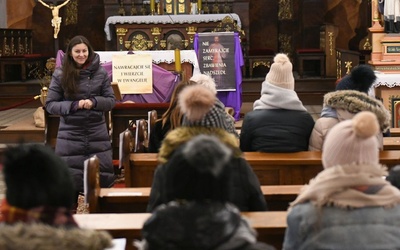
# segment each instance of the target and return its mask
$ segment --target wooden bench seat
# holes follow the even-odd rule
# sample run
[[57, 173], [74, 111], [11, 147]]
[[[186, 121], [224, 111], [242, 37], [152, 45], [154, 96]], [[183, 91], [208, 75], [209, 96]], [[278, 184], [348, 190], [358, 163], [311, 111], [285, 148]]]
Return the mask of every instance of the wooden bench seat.
[[[258, 177], [261, 185], [302, 185], [308, 183], [310, 179], [314, 177], [323, 169], [321, 157], [321, 152], [311, 151], [305, 151], [293, 153], [271, 153], [249, 152], [245, 152], [244, 156], [251, 166]], [[149, 153], [132, 153], [128, 156], [130, 160], [129, 167], [125, 169], [125, 181], [126, 187], [150, 187], [152, 183], [154, 172], [158, 163], [157, 158], [157, 154]], [[400, 150], [386, 150], [380, 152], [380, 162], [390, 168], [400, 163]]]
[[[152, 214], [146, 213], [102, 213], [100, 214], [75, 214], [74, 218], [80, 227], [83, 228], [108, 231], [114, 238], [127, 238], [127, 245], [126, 249], [137, 249], [131, 245], [135, 239], [141, 239], [141, 230], [144, 223], [150, 216]], [[246, 212], [241, 214], [249, 220], [252, 227], [256, 229], [258, 233], [258, 240], [273, 245], [278, 249], [281, 249], [285, 230], [287, 225], [286, 223], [287, 211], [278, 211], [276, 212]]]
[[383, 149], [386, 150], [400, 150], [400, 137], [384, 137], [383, 140]]
[[[90, 213], [142, 213], [146, 212], [146, 208], [148, 203], [151, 189], [150, 187], [139, 187], [135, 188], [101, 188], [98, 193], [96, 206], [89, 209]], [[303, 185], [270, 185], [260, 186], [268, 205], [269, 211], [285, 211], [290, 203], [295, 199], [303, 186]], [[93, 194], [97, 195], [94, 191]]]

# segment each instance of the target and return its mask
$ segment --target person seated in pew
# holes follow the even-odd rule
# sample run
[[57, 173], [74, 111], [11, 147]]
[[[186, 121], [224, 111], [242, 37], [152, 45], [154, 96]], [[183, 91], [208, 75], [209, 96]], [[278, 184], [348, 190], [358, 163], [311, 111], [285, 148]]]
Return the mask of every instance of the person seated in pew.
[[[229, 160], [229, 165], [232, 170], [232, 176], [233, 188], [226, 194], [230, 201], [238, 207], [242, 211], [264, 211], [268, 208], [261, 190], [259, 180], [247, 162], [242, 156], [242, 152], [240, 151], [237, 138], [226, 130], [226, 117], [223, 113], [218, 111], [215, 105], [216, 95], [204, 86], [201, 85], [187, 86], [181, 93], [178, 98], [179, 102], [179, 106], [184, 114], [182, 126], [170, 131], [164, 139], [158, 154], [158, 160], [160, 164], [155, 171], [147, 211], [151, 212], [159, 205], [171, 201], [166, 195], [162, 186], [168, 177], [165, 172], [166, 165], [170, 164], [170, 159], [176, 149], [196, 136], [201, 134], [212, 135], [218, 138], [227, 146], [233, 150], [233, 154]], [[182, 175], [183, 179], [189, 178]]]
[[376, 78], [376, 76], [372, 68], [367, 65], [359, 65], [351, 70], [351, 74], [344, 77], [339, 81], [334, 92], [327, 93], [324, 97], [323, 106], [320, 118], [316, 120], [315, 124], [310, 137], [309, 144], [309, 151], [321, 151], [322, 149], [325, 138], [329, 130], [338, 123], [344, 120], [351, 119], [356, 114], [362, 111], [369, 111], [375, 113], [379, 121], [381, 133], [377, 135], [379, 142], [379, 148], [383, 150], [383, 133], [389, 131], [391, 116], [384, 106], [383, 103], [375, 98], [368, 95], [369, 90]]
[[376, 115], [371, 112], [363, 111], [354, 116], [354, 118], [338, 123], [328, 133], [322, 151], [322, 159], [324, 170], [317, 175], [300, 193], [296, 199], [290, 206], [288, 211], [287, 224], [283, 246], [283, 250], [320, 249], [361, 249], [365, 250], [374, 249], [398, 249], [400, 245], [400, 191], [381, 176], [387, 176], [387, 167], [379, 164], [379, 155], [378, 142], [376, 136], [381, 130]]
[[143, 240], [135, 243], [139, 250], [164, 249], [178, 250], [191, 249], [207, 249], [254, 250], [258, 249], [273, 250], [272, 246], [257, 241], [257, 233], [241, 215], [239, 210], [231, 201], [229, 196], [234, 194], [233, 179], [235, 169], [230, 166], [231, 159], [235, 153], [233, 149], [226, 145], [213, 135], [198, 135], [176, 149], [167, 163], [163, 167], [165, 178], [160, 187], [169, 202], [159, 206], [154, 210], [151, 216], [144, 224], [142, 230]]
[[153, 129], [150, 134], [149, 143], [149, 153], [158, 153], [160, 147], [163, 139], [169, 131], [174, 129], [180, 126], [182, 122], [183, 115], [180, 110], [178, 103], [178, 96], [183, 89], [187, 86], [194, 84], [192, 81], [183, 80], [176, 86], [172, 94], [170, 102], [169, 107], [165, 113], [163, 114], [161, 118], [156, 121]]
[[249, 152], [255, 151], [264, 152], [290, 152], [307, 151], [309, 139], [314, 124], [314, 120], [302, 103], [294, 89], [294, 79], [292, 69], [292, 64], [286, 54], [280, 53], [274, 57], [274, 62], [271, 66], [270, 70], [266, 76], [265, 80], [262, 84], [261, 95], [260, 99], [256, 100], [253, 105], [253, 111], [248, 112], [244, 117], [240, 135], [240, 147], [242, 151]]
[[68, 249], [101, 250], [112, 247], [112, 237], [106, 232], [84, 229], [79, 228], [72, 215], [72, 211], [75, 201], [75, 194], [73, 180], [66, 164], [51, 148], [38, 144], [22, 144], [5, 149], [4, 157], [3, 173], [6, 186], [6, 195], [0, 207], [0, 249]]
[[190, 81], [194, 83], [199, 84], [207, 88], [216, 95], [215, 107], [215, 111], [221, 113], [221, 115], [225, 116], [226, 130], [231, 133], [235, 135], [238, 139], [239, 138], [239, 134], [237, 132], [235, 128], [235, 121], [234, 117], [227, 112], [226, 109], [225, 105], [218, 99], [217, 94], [216, 84], [214, 80], [211, 76], [204, 74], [196, 74], [196, 75], [191, 76]]

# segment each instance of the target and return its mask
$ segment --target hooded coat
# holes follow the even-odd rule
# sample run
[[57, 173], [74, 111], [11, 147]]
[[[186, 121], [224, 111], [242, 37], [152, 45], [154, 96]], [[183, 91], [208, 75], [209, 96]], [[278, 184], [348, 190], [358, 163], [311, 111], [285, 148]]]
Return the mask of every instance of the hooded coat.
[[234, 206], [228, 203], [224, 203], [212, 202], [208, 203], [202, 202], [184, 202], [180, 203], [176, 202], [172, 202], [158, 207], [152, 215], [144, 224], [142, 231], [144, 241], [135, 243], [139, 250], [150, 250], [154, 249], [161, 250], [181, 250], [185, 249], [200, 250], [208, 249], [221, 250], [227, 249], [236, 250], [273, 250], [273, 247], [257, 241], [257, 233], [241, 215], [238, 209]]
[[369, 111], [375, 114], [377, 117], [381, 132], [377, 137], [380, 143], [380, 149], [383, 149], [383, 134], [390, 126], [390, 114], [379, 100], [371, 97], [364, 93], [353, 90], [341, 90], [339, 91], [331, 92], [325, 95], [324, 98], [323, 109], [321, 113], [321, 117], [316, 121], [310, 137], [309, 146], [309, 150], [314, 151], [321, 151], [322, 149], [323, 143], [328, 132], [333, 126], [342, 121], [352, 119], [354, 115], [362, 111]]
[[[112, 151], [109, 133], [105, 118], [105, 112], [109, 111], [115, 106], [115, 99], [114, 95], [107, 72], [100, 64], [100, 59], [97, 53], [87, 68], [80, 70], [80, 75], [77, 88], [77, 93], [73, 98], [64, 96], [64, 90], [61, 84], [61, 80], [63, 72], [59, 67], [53, 74], [46, 101], [45, 109], [51, 114], [60, 116], [60, 121], [55, 151], [63, 159], [67, 162], [74, 180], [77, 191], [83, 192], [83, 177], [84, 161], [89, 158], [95, 155], [99, 158], [100, 166], [100, 185], [103, 187], [109, 187], [113, 184], [115, 179], [112, 161]], [[75, 111], [71, 108], [72, 102], [84, 99], [89, 99], [94, 97], [96, 105], [91, 109], [79, 109]]]
[[55, 227], [38, 223], [29, 224], [17, 223], [12, 225], [2, 224], [0, 226], [0, 249], [5, 250], [12, 250], [16, 249], [25, 250], [48, 250], [52, 249], [63, 250], [103, 250], [112, 246], [112, 238], [108, 233], [99, 231], [76, 228], [67, 229]]
[[165, 164], [167, 164], [174, 151], [192, 138], [198, 135], [203, 134], [216, 136], [223, 143], [227, 146], [232, 149], [234, 153], [230, 160], [229, 165], [232, 169], [232, 173], [233, 185], [230, 202], [237, 206], [242, 211], [263, 211], [267, 210], [267, 205], [261, 190], [259, 180], [245, 159], [241, 156], [243, 152], [239, 151], [237, 138], [232, 134], [221, 128], [207, 127], [187, 127], [183, 126], [175, 129], [169, 132], [164, 140], [159, 152], [158, 157], [160, 164], [156, 169], [151, 190], [147, 211], [152, 212], [158, 205], [168, 203], [166, 192], [162, 187], [166, 177]]

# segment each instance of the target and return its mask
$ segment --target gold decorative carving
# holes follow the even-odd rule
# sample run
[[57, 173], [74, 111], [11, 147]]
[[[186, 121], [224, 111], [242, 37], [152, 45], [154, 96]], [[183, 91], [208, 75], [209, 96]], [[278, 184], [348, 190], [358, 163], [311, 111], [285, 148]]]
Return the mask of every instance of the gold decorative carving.
[[254, 61], [252, 67], [253, 69], [261, 65], [266, 67], [270, 68], [271, 64], [271, 62], [269, 61], [256, 61], [255, 63]]
[[368, 37], [367, 39], [366, 37], [366, 40], [363, 46], [363, 49], [366, 50], [372, 50], [372, 48], [371, 44]]
[[293, 16], [293, 4], [292, 0], [279, 0], [279, 4], [278, 17], [279, 20], [291, 20]]
[[129, 50], [137, 50], [141, 51], [144, 50], [148, 50], [152, 48], [154, 43], [141, 34], [138, 34], [133, 36], [131, 41], [125, 41], [125, 48], [127, 48]]
[[333, 49], [334, 51], [333, 44], [333, 36], [334, 36], [333, 32], [328, 32], [329, 42], [329, 47], [330, 55], [333, 55]]
[[342, 71], [341, 69], [342, 61], [338, 58], [341, 58], [341, 52], [337, 51], [336, 52], [336, 70], [337, 74], [336, 78], [339, 79], [340, 79], [342, 75]]
[[154, 27], [152, 28], [151, 29], [151, 33], [153, 36], [160, 35], [162, 30], [160, 27]]
[[292, 37], [290, 35], [284, 34], [279, 34], [278, 41], [279, 39], [280, 47], [280, 51], [287, 54], [290, 58], [291, 53], [292, 55], [291, 48], [291, 43]]
[[120, 4], [118, 12], [118, 15], [123, 16], [125, 16], [126, 12], [125, 14], [124, 1], [125, 0], [120, 0]]
[[345, 61], [346, 75], [349, 74], [350, 74], [350, 72], [353, 66], [352, 65], [352, 61]]
[[69, 4], [66, 7], [66, 18], [65, 25], [76, 24], [77, 24], [78, 16], [78, 0], [71, 0]]
[[125, 36], [128, 31], [128, 29], [126, 28], [117, 28], [116, 31], [117, 36]]
[[193, 26], [190, 26], [186, 28], [187, 33], [188, 35], [192, 35], [196, 34], [197, 30], [197, 27]]
[[237, 24], [234, 20], [234, 19], [229, 16], [225, 16], [221, 21], [217, 26], [217, 27], [212, 30], [215, 32], [238, 32], [241, 38], [245, 36], [245, 32], [237, 26]]
[[165, 49], [167, 45], [167, 41], [165, 40], [160, 40], [160, 47], [163, 49]]

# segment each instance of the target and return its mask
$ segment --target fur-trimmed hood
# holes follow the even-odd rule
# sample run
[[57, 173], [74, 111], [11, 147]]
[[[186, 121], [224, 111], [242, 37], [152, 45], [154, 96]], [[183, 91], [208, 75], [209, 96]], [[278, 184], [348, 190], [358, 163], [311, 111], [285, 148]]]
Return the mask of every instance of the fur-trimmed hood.
[[43, 224], [29, 224], [17, 223], [12, 225], [0, 224], [0, 249], [5, 250], [12, 250], [16, 249], [21, 250], [51, 250], [55, 249], [60, 250], [102, 250], [112, 246], [112, 237], [106, 232], [77, 228], [66, 229], [64, 228], [59, 228]]
[[391, 117], [389, 111], [384, 107], [383, 103], [378, 100], [371, 97], [364, 93], [358, 91], [350, 90], [342, 90], [328, 93], [324, 96], [324, 106], [328, 106], [337, 110], [341, 109], [353, 114], [359, 113], [361, 111], [368, 111], [372, 112], [377, 116], [381, 131], [386, 131], [390, 126], [390, 121]]
[[201, 134], [217, 136], [216, 137], [220, 140], [227, 146], [233, 150], [233, 155], [237, 157], [241, 157], [242, 153], [239, 148], [239, 142], [237, 138], [232, 134], [223, 129], [219, 128], [209, 127], [179, 127], [171, 131], [170, 131], [164, 139], [158, 155], [158, 159], [161, 164], [167, 162], [174, 150], [194, 137]]

